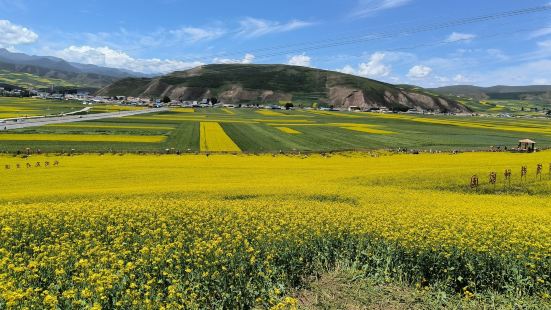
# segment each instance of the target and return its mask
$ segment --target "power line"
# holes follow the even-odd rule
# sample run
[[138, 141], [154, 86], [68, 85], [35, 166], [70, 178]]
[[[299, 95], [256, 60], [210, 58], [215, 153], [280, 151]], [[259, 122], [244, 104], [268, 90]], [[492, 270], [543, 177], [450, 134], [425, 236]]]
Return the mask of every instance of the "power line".
[[[436, 42], [419, 44], [411, 46], [407, 46], [390, 49], [385, 49], [381, 52], [386, 52], [406, 50], [411, 50], [423, 47], [443, 45], [451, 44], [464, 41], [468, 41], [470, 39], [464, 39], [451, 42], [446, 40]], [[519, 33], [533, 31], [537, 29], [551, 29], [551, 25], [550, 27], [526, 28], [513, 31], [502, 32], [478, 36], [478, 39], [484, 39], [503, 36], [508, 36]], [[243, 66], [233, 67], [229, 65], [225, 68], [217, 68], [216, 73], [230, 73], [233, 71], [237, 71], [242, 70]], [[306, 97], [311, 96], [318, 96], [321, 94], [318, 92], [300, 92], [300, 94]], [[497, 63], [496, 61], [490, 62], [485, 61], [485, 64]], [[385, 82], [374, 80], [376, 82], [387, 84]], [[465, 66], [462, 68], [467, 68], [470, 66]]]
[[[417, 34], [427, 32], [478, 23], [530, 14], [540, 13], [551, 10], [551, 5], [545, 5], [491, 14], [468, 18], [464, 18], [433, 24], [419, 26], [406, 29], [396, 32], [369, 33], [360, 35], [314, 41], [288, 45], [282, 45], [230, 53], [212, 54], [208, 58], [228, 57], [234, 55], [241, 55], [245, 52], [251, 53], [268, 52], [255, 57], [258, 58], [264, 58], [309, 51], [336, 47], [346, 45], [350, 45], [367, 42]], [[182, 58], [180, 60], [200, 62], [209, 62], [204, 56], [199, 58]]]

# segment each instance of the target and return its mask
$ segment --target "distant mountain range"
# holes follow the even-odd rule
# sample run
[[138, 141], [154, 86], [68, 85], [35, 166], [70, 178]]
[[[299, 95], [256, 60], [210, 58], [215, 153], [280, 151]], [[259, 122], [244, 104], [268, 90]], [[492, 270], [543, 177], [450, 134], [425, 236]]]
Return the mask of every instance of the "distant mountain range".
[[14, 53], [0, 47], [0, 83], [16, 87], [35, 88], [48, 88], [53, 85], [56, 87], [71, 87], [94, 88], [100, 88], [110, 84], [122, 78], [133, 77], [141, 77], [146, 76], [145, 74], [119, 69], [110, 68], [86, 64], [75, 63], [66, 61], [60, 58], [48, 56], [33, 56], [21, 53]]
[[414, 108], [448, 112], [468, 112], [468, 109], [456, 101], [434, 95], [417, 88], [402, 88], [389, 84], [361, 77], [330, 71], [304, 67], [284, 65], [230, 64], [220, 64], [216, 65], [207, 65], [154, 78], [128, 78], [120, 80], [100, 90], [99, 95], [115, 96], [119, 95], [149, 97], [160, 97], [167, 96], [173, 99], [188, 100], [215, 97], [226, 103], [277, 103], [290, 101], [307, 106], [317, 103], [326, 106], [345, 107], [356, 106], [362, 108], [376, 108], [385, 107], [395, 110], [406, 110]]
[[499, 99], [533, 100], [551, 103], [551, 85], [478, 87], [469, 85], [448, 86], [426, 90], [415, 86], [405, 85], [393, 85], [361, 77], [336, 72], [303, 67], [280, 65], [254, 65], [224, 64], [203, 66], [158, 77], [152, 77], [142, 73], [119, 69], [69, 62], [57, 57], [45, 56], [33, 56], [22, 53], [16, 53], [0, 48], [0, 88], [50, 89], [53, 85], [56, 89], [84, 89], [95, 91], [100, 95], [125, 95], [151, 97], [169, 96], [174, 99], [193, 100], [210, 97], [217, 97], [227, 102], [251, 102], [274, 103], [285, 101], [299, 102], [309, 105], [315, 102], [321, 105], [332, 105], [338, 107], [357, 106], [363, 108], [387, 107], [391, 109], [404, 110], [414, 108], [455, 112], [469, 112], [468, 108], [459, 103], [457, 96], [476, 100]]
[[551, 102], [551, 85], [510, 86], [480, 87], [469, 85], [458, 85], [454, 86], [449, 86], [431, 89], [429, 90], [439, 94], [451, 96], [458, 96], [476, 99], [477, 100], [495, 99], [526, 100], [538, 100]]

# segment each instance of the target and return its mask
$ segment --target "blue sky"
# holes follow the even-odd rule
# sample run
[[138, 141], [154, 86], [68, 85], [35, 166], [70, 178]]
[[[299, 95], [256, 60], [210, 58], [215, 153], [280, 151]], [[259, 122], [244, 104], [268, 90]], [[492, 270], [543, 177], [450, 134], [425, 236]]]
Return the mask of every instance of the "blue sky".
[[95, 0], [82, 1], [66, 0], [0, 0], [0, 47], [31, 54], [57, 56], [72, 61], [127, 69], [149, 73], [164, 73], [209, 63], [272, 63], [293, 64], [340, 71], [394, 83], [408, 83], [428, 87], [457, 84], [499, 85], [551, 84], [551, 11], [490, 19], [474, 23], [470, 18], [535, 7], [551, 6], [550, 0], [462, 0], [344, 0], [336, 1], [318, 0], [238, 1], [206, 0], [198, 1], [164, 0], [139, 1]]

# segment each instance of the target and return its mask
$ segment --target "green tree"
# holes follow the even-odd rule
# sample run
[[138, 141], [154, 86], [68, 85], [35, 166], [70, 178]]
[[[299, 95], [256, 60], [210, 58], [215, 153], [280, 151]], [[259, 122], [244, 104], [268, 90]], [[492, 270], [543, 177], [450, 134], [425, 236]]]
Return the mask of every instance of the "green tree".
[[170, 103], [171, 101], [171, 100], [168, 96], [164, 96], [162, 100], [163, 103]]
[[286, 102], [284, 106], [286, 110], [289, 110], [294, 107], [293, 103], [289, 102]]

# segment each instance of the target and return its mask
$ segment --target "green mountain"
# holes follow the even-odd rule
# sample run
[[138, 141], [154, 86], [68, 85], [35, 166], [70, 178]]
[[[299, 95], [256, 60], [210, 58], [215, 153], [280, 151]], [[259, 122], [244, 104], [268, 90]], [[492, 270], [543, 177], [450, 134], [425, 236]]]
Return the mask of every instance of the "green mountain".
[[66, 88], [76, 87], [79, 86], [70, 82], [60, 79], [43, 77], [29, 73], [14, 72], [8, 70], [0, 69], [0, 84], [6, 85], [10, 88], [38, 89], [45, 89], [49, 88], [53, 85], [57, 88], [61, 87]]
[[540, 85], [518, 86], [504, 86], [480, 87], [469, 85], [456, 85], [430, 89], [432, 92], [444, 95], [453, 96], [458, 96], [480, 100], [496, 99], [501, 100], [526, 100], [547, 102], [551, 103], [551, 85]]
[[120, 78], [145, 76], [142, 74], [120, 69], [109, 68], [92, 65], [72, 63], [59, 58], [47, 56], [33, 56], [21, 53], [14, 53], [0, 47], [0, 83], [9, 84], [18, 87], [27, 89], [32, 88], [38, 89], [43, 88], [49, 88], [53, 85], [57, 88], [72, 88], [76, 87], [85, 88], [93, 88], [98, 89], [112, 83]]
[[458, 102], [428, 93], [420, 89], [407, 89], [369, 79], [336, 72], [303, 67], [283, 65], [268, 65], [219, 64], [208, 65], [155, 78], [129, 78], [120, 80], [100, 90], [97, 94], [111, 96], [121, 95], [140, 97], [160, 97], [167, 96], [173, 99], [192, 100], [214, 97], [225, 103], [271, 103], [290, 102], [311, 106], [314, 102], [322, 105], [340, 107], [357, 106], [363, 108], [387, 107], [391, 109], [404, 110], [415, 108], [448, 112], [465, 112], [470, 111]]

